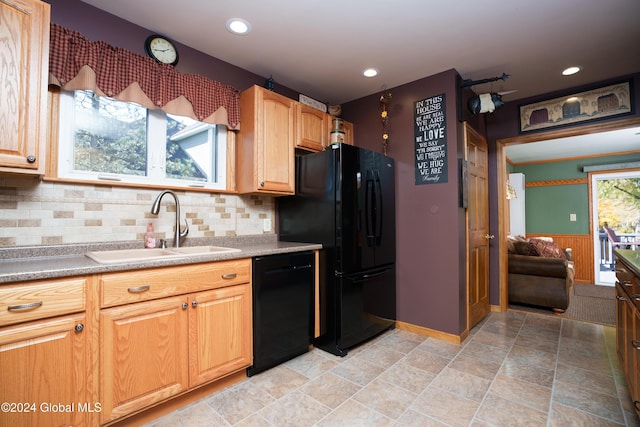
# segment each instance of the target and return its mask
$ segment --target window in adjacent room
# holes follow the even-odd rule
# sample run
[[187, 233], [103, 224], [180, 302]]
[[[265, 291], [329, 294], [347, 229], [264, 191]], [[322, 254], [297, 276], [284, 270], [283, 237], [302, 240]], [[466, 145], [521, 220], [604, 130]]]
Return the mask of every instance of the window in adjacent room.
[[226, 190], [226, 142], [227, 130], [225, 126], [208, 124], [185, 117], [168, 114], [159, 109], [151, 110], [134, 103], [121, 101], [97, 95], [90, 90], [63, 91], [60, 97], [60, 122], [58, 176], [64, 178], [118, 182], [138, 184], [152, 184], [179, 187], [206, 188], [220, 190]]

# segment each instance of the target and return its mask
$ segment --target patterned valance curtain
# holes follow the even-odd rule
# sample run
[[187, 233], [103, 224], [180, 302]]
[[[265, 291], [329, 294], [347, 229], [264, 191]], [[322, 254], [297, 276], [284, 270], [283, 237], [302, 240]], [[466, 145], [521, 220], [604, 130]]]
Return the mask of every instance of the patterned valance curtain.
[[57, 24], [51, 24], [49, 66], [49, 83], [68, 90], [91, 90], [98, 95], [110, 97], [123, 101], [135, 102], [149, 109], [159, 108], [170, 114], [185, 116], [211, 124], [225, 124], [231, 129], [239, 129], [239, 92], [234, 88], [198, 75], [180, 73], [172, 66], [158, 63], [152, 59], [121, 48], [111, 46], [103, 41], [91, 42], [76, 31], [65, 28]]

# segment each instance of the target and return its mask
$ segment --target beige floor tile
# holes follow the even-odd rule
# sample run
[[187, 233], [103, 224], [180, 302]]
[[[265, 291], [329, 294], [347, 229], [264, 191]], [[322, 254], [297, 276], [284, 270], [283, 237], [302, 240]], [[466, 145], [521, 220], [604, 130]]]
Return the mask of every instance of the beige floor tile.
[[503, 398], [489, 393], [489, 394], [478, 411], [477, 418], [497, 427], [513, 427], [517, 426], [536, 427], [545, 427], [547, 422], [547, 413]]
[[395, 427], [447, 427], [447, 425], [420, 413], [410, 409], [405, 412], [393, 425]]
[[405, 389], [378, 379], [365, 386], [353, 396], [353, 400], [358, 402], [381, 413], [394, 420], [401, 416], [416, 398], [417, 394], [410, 392]]
[[360, 359], [354, 356], [335, 367], [331, 372], [361, 386], [364, 386], [370, 382], [385, 370], [381, 367]]
[[351, 397], [354, 394], [362, 388], [360, 386], [338, 375], [328, 372], [306, 383], [301, 389], [304, 393], [314, 398], [329, 408], [336, 408]]
[[230, 388], [214, 394], [207, 399], [207, 403], [228, 422], [234, 424], [250, 416], [275, 400], [272, 396], [248, 382], [244, 382]]
[[554, 403], [549, 418], [549, 427], [619, 427], [625, 425], [609, 420], [605, 419], [589, 413], [567, 406], [558, 403]]
[[405, 353], [400, 352], [386, 346], [381, 342], [371, 346], [364, 352], [358, 353], [355, 357], [361, 360], [364, 360], [381, 367], [385, 369], [394, 364], [405, 356]]
[[308, 381], [310, 380], [305, 376], [284, 365], [280, 365], [254, 376], [252, 380], [252, 384], [266, 392], [277, 399], [298, 388]]
[[492, 380], [500, 369], [501, 365], [500, 363], [484, 360], [462, 354], [459, 354], [451, 363], [449, 367], [489, 380]]
[[424, 370], [410, 365], [405, 360], [401, 360], [381, 374], [378, 378], [407, 390], [416, 394], [420, 394], [433, 380], [436, 376], [436, 374]]
[[624, 418], [619, 400], [617, 397], [598, 392], [592, 389], [560, 381], [556, 381], [554, 385], [553, 400], [555, 402], [587, 412], [618, 423], [624, 423]]
[[505, 313], [492, 313], [473, 328], [468, 339], [460, 345], [400, 330], [389, 331], [369, 342], [350, 350], [346, 357], [339, 357], [317, 349], [155, 420], [145, 427], [231, 426], [235, 427], [330, 426], [342, 427], [361, 426], [432, 427], [563, 426], [615, 426], [640, 427], [640, 420], [635, 414], [615, 348], [615, 328], [563, 319], [556, 316], [509, 311]]
[[281, 398], [260, 410], [259, 414], [274, 425], [280, 427], [296, 427], [313, 426], [324, 417], [331, 412], [331, 409], [309, 396], [299, 391], [294, 391]]
[[491, 381], [453, 368], [445, 368], [434, 380], [431, 384], [432, 387], [436, 387], [443, 390], [472, 401], [481, 402], [490, 386]]
[[353, 400], [349, 400], [328, 415], [317, 424], [318, 427], [384, 427], [393, 425], [393, 420], [376, 411], [361, 404]]
[[421, 394], [411, 406], [412, 409], [436, 420], [455, 427], [461, 427], [468, 426], [477, 410], [480, 403], [460, 397], [452, 393], [430, 386]]
[[514, 378], [507, 377], [503, 375], [499, 374], [494, 379], [489, 390], [491, 394], [505, 399], [514, 401], [537, 410], [545, 412], [549, 410], [552, 392], [551, 388], [541, 386], [525, 381]]
[[318, 349], [314, 349], [314, 350], [284, 363], [286, 364], [284, 365], [308, 378], [314, 378], [330, 370], [339, 364], [339, 361], [331, 359], [324, 355], [328, 354]]

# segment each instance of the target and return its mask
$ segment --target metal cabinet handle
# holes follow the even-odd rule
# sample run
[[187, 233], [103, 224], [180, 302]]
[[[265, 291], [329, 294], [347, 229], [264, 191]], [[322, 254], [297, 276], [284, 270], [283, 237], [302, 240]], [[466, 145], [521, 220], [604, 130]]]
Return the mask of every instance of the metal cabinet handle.
[[148, 285], [143, 285], [145, 286], [132, 287], [128, 288], [128, 292], [133, 293], [139, 293], [144, 292], [150, 289], [150, 286]]
[[198, 303], [195, 299], [191, 304], [193, 308], [196, 308], [198, 304]]
[[37, 308], [43, 305], [43, 301], [38, 301], [38, 302], [16, 305], [12, 306], [8, 306], [8, 311], [19, 311], [33, 309]]
[[485, 234], [484, 238], [487, 240], [491, 240], [495, 238], [495, 235], [491, 234]]
[[32, 164], [36, 162], [36, 157], [32, 155], [28, 155], [26, 159], [28, 163]]
[[182, 305], [182, 309], [185, 310], [188, 308], [188, 304], [187, 302], [183, 302]]
[[632, 346], [635, 350], [640, 350], [640, 340], [632, 340], [631, 342]]
[[237, 273], [225, 273], [227, 274], [222, 274], [221, 278], [222, 277], [224, 279], [232, 279], [237, 277]]
[[85, 326], [81, 323], [80, 323], [76, 325], [75, 328], [74, 327], [76, 333], [79, 333], [83, 331], [84, 327]]
[[619, 301], [626, 301], [626, 298], [622, 297], [623, 296], [616, 295], [616, 299]]
[[640, 301], [640, 294], [631, 294], [630, 296], [632, 300], [639, 301]]

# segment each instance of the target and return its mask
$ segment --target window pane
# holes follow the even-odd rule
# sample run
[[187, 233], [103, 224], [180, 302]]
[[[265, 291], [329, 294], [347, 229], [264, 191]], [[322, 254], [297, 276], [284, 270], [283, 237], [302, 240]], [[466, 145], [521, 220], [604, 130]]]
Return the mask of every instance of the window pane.
[[190, 118], [167, 114], [166, 168], [166, 178], [204, 182], [212, 182], [211, 176], [214, 172], [215, 158], [215, 126], [196, 121]]
[[82, 91], [78, 90], [74, 92], [75, 116], [75, 123], [73, 161], [75, 170], [142, 176], [146, 176], [147, 166], [147, 109], [136, 104], [124, 102], [96, 95], [90, 91]]

